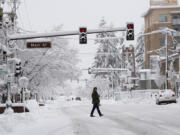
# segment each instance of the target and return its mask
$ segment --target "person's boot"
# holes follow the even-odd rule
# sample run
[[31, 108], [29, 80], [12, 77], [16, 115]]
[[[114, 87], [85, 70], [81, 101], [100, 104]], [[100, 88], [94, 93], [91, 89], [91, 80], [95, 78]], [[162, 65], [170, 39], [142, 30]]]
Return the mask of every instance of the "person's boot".
[[100, 117], [104, 116], [102, 115], [104, 114], [100, 114]]
[[90, 117], [96, 117], [94, 115], [90, 115]]

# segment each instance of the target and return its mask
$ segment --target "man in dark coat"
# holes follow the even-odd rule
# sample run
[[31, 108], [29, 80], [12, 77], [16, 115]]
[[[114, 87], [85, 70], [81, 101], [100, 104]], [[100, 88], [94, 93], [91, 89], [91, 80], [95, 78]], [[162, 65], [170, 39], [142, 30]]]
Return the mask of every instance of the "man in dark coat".
[[99, 116], [103, 116], [99, 108], [100, 102], [99, 96], [100, 97], [98, 93], [97, 92], [97, 87], [94, 87], [92, 95], [92, 101], [93, 107], [90, 115], [91, 117], [95, 117], [93, 114], [95, 109], [97, 109], [97, 110], [99, 114]]

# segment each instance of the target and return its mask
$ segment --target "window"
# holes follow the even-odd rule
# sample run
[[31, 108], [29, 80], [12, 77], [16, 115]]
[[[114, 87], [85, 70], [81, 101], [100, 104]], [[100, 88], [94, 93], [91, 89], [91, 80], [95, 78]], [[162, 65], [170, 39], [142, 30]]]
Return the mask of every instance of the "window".
[[163, 30], [169, 27], [159, 27], [159, 30]]
[[175, 31], [180, 31], [180, 28], [177, 27], [173, 29], [177, 30]]
[[179, 44], [180, 43], [180, 39], [176, 39], [177, 43]]
[[173, 19], [180, 19], [180, 15], [173, 15]]
[[151, 55], [150, 58], [150, 68], [153, 70], [157, 70], [159, 67], [159, 56]]
[[165, 49], [159, 51], [161, 52], [159, 53], [160, 57], [164, 57], [166, 54], [166, 53]]
[[165, 38], [160, 38], [159, 42], [160, 40], [160, 46], [164, 46], [165, 44]]
[[160, 14], [159, 17], [159, 22], [168, 22], [168, 15], [166, 14]]

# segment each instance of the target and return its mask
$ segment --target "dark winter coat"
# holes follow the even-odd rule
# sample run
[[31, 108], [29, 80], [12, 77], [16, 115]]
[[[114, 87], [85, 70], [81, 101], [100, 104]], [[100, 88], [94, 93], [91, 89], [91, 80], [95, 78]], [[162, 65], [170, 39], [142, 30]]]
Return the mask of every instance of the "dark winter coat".
[[92, 104], [99, 104], [100, 102], [99, 96], [100, 97], [98, 93], [96, 91], [92, 93]]

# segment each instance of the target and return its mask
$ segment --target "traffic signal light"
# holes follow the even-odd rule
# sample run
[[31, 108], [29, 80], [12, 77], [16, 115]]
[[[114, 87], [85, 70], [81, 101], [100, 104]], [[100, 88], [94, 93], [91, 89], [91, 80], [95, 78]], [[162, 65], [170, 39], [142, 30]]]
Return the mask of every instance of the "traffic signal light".
[[132, 23], [128, 23], [127, 25], [126, 36], [126, 40], [134, 40], [134, 24]]
[[85, 27], [81, 27], [79, 30], [80, 34], [79, 35], [79, 43], [82, 44], [87, 44], [87, 28]]
[[88, 68], [88, 74], [91, 74], [92, 73], [92, 69], [90, 68]]
[[5, 51], [3, 51], [3, 59], [2, 59], [5, 64], [7, 57], [7, 52]]
[[15, 66], [15, 77], [19, 76], [21, 73], [21, 61], [16, 61]]

